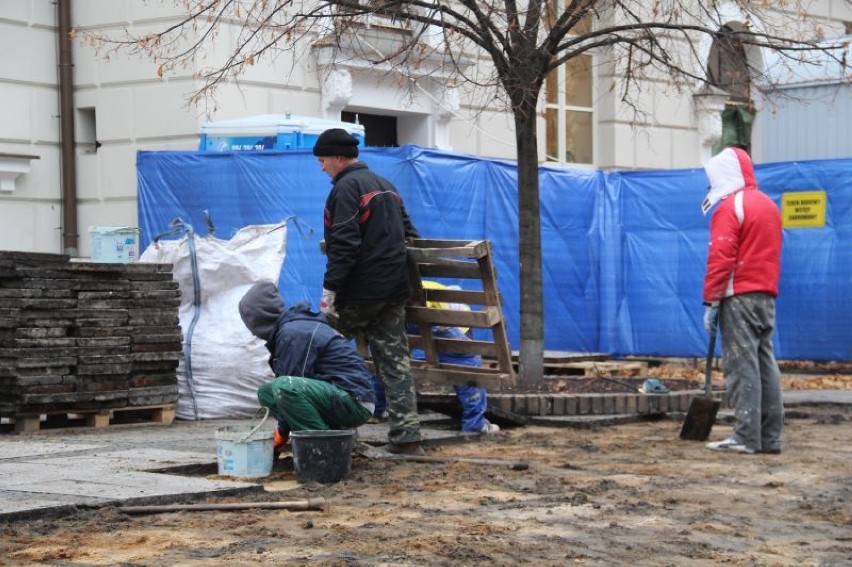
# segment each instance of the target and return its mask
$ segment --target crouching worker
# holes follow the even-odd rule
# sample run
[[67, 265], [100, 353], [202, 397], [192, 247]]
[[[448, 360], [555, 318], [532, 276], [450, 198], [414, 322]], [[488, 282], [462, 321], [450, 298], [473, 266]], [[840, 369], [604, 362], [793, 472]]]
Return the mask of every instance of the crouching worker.
[[364, 361], [347, 339], [330, 326], [322, 313], [311, 311], [309, 303], [301, 303], [287, 309], [276, 285], [270, 281], [261, 281], [252, 286], [239, 303], [239, 312], [244, 323], [254, 335], [265, 341], [270, 354], [270, 365], [277, 378], [259, 387], [257, 393], [259, 402], [279, 421], [274, 440], [275, 452], [279, 453], [289, 437], [291, 431], [343, 429], [355, 428], [366, 423], [373, 413], [376, 399], [371, 383], [371, 376]]

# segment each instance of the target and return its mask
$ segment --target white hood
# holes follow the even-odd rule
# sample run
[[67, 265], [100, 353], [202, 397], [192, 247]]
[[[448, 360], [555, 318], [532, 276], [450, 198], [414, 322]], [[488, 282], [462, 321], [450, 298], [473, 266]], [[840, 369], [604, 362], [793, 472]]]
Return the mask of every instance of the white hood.
[[753, 165], [749, 155], [742, 149], [728, 147], [710, 159], [704, 166], [710, 185], [707, 195], [702, 203], [702, 211], [705, 215], [715, 204], [741, 189], [752, 189], [756, 188]]

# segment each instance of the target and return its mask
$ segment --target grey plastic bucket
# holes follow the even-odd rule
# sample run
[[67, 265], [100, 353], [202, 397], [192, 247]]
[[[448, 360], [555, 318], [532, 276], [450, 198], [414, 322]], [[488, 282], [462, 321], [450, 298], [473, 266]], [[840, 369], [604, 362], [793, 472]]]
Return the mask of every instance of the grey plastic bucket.
[[297, 481], [302, 482], [313, 481], [323, 483], [335, 483], [345, 478], [351, 473], [351, 456], [354, 444], [355, 429], [345, 430], [312, 430], [291, 432], [290, 436], [292, 447], [294, 467], [294, 474]]
[[271, 473], [274, 457], [273, 437], [275, 432], [269, 429], [252, 431], [252, 426], [229, 426], [216, 430], [218, 474], [222, 475], [249, 478], [259, 478], [267, 476]]

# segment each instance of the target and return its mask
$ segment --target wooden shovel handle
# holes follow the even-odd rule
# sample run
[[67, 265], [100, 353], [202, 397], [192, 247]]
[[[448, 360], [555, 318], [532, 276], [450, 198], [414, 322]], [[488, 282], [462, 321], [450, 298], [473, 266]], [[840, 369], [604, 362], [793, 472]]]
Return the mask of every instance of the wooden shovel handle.
[[119, 507], [118, 511], [130, 514], [141, 514], [164, 513], [182, 511], [229, 511], [255, 509], [283, 509], [293, 511], [307, 511], [314, 510], [327, 511], [327, 502], [324, 498], [318, 497], [305, 500], [291, 501], [261, 502], [214, 503], [192, 504], [153, 505], [141, 506], [127, 506]]
[[706, 362], [705, 373], [705, 385], [704, 383], [705, 395], [708, 398], [712, 396], [712, 388], [711, 384], [712, 368], [717, 332], [717, 327], [714, 325], [710, 333], [709, 344]]
[[389, 458], [393, 460], [402, 460], [415, 462], [436, 463], [453, 463], [457, 462], [464, 463], [504, 467], [508, 466], [512, 470], [529, 470], [529, 464], [521, 461], [513, 461], [497, 459], [478, 458], [472, 457], [451, 457], [408, 455], [392, 455], [384, 458]]

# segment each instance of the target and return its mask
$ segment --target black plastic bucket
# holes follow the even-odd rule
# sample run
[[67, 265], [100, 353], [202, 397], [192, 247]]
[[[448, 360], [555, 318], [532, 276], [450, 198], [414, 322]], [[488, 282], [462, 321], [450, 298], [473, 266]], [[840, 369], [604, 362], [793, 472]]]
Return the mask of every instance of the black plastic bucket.
[[313, 481], [323, 483], [332, 483], [340, 481], [349, 475], [351, 471], [351, 458], [354, 441], [355, 430], [312, 430], [291, 432], [290, 436], [292, 448], [294, 467], [294, 474], [297, 481], [302, 482]]

